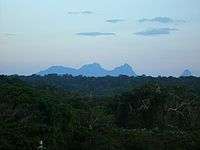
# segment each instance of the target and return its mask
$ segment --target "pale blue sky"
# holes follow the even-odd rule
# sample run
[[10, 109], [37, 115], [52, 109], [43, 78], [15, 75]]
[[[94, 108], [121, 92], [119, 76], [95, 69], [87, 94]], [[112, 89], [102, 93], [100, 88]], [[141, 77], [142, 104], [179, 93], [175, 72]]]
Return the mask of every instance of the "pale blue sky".
[[[103, 0], [99, 1], [95, 0], [34, 0], [0, 0], [0, 74], [12, 74], [16, 73], [21, 74], [31, 74], [44, 69], [52, 65], [59, 65], [75, 67], [94, 62], [100, 63], [104, 68], [109, 69], [127, 63], [132, 66], [137, 74], [176, 76], [180, 74], [185, 69], [189, 69], [196, 75], [200, 76], [200, 0]], [[140, 22], [141, 19], [146, 19], [146, 21]], [[167, 19], [170, 22], [162, 22]]]

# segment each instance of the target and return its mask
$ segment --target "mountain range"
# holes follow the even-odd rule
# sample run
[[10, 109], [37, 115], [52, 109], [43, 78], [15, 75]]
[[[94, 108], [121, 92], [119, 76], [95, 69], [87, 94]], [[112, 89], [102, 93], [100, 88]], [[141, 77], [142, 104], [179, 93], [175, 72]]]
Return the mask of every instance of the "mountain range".
[[97, 63], [94, 63], [90, 64], [84, 65], [78, 69], [73, 68], [69, 67], [59, 66], [52, 66], [45, 70], [39, 72], [36, 74], [41, 75], [56, 74], [60, 75], [69, 74], [75, 76], [81, 75], [91, 77], [101, 77], [109, 75], [110, 76], [117, 76], [122, 75], [133, 76], [137, 76], [130, 65], [126, 64], [123, 65], [115, 68], [112, 70], [107, 70], [101, 67], [101, 65]]
[[[52, 74], [64, 75], [67, 74], [74, 76], [78, 76], [80, 75], [90, 77], [101, 77], [109, 75], [110, 76], [117, 76], [121, 75], [132, 76], [137, 76], [132, 67], [129, 65], [125, 63], [125, 64], [115, 68], [111, 70], [107, 70], [102, 67], [101, 66], [100, 64], [96, 63], [91, 63], [93, 64], [88, 64], [84, 65], [81, 67], [77, 69], [76, 68], [60, 66], [52, 66], [48, 68], [45, 70], [41, 71], [35, 74], [37, 74], [43, 76], [45, 75]], [[179, 76], [184, 77], [188, 77], [193, 75], [191, 71], [187, 69], [183, 71], [183, 73]]]

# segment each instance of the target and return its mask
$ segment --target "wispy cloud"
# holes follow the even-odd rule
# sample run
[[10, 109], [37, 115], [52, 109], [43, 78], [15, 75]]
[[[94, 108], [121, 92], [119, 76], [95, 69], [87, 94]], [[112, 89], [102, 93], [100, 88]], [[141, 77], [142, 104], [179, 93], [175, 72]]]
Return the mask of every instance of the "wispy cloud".
[[163, 23], [167, 24], [172, 23], [184, 23], [187, 21], [183, 20], [177, 20], [167, 17], [157, 17], [150, 19], [144, 18], [139, 20], [140, 23], [147, 22], [152, 22], [152, 23], [154, 22], [157, 23], [155, 22], [159, 23]]
[[169, 34], [173, 31], [178, 31], [178, 29], [174, 28], [153, 28], [155, 29], [150, 29], [138, 32], [134, 33], [136, 35], [150, 36], [159, 35], [165, 35]]
[[91, 11], [81, 11], [82, 14], [93, 14], [93, 12]]
[[125, 21], [122, 19], [108, 19], [110, 20], [106, 20], [106, 22], [111, 23], [117, 23]]
[[113, 33], [101, 32], [80, 32], [82, 33], [77, 33], [77, 35], [84, 36], [89, 36], [93, 37], [100, 36], [113, 36], [117, 34]]
[[18, 34], [12, 33], [2, 33], [1, 35], [0, 33], [0, 37], [11, 38], [16, 36]]
[[16, 34], [14, 33], [4, 33], [5, 36], [16, 36]]
[[95, 12], [89, 11], [69, 11], [68, 14], [71, 15], [77, 15], [81, 14], [85, 15], [89, 14], [93, 14]]

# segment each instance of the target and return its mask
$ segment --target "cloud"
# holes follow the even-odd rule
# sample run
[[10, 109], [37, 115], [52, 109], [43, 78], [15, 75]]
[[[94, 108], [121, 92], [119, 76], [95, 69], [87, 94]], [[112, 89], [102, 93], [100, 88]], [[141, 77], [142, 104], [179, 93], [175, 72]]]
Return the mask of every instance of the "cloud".
[[153, 29], [149, 29], [144, 31], [133, 33], [136, 35], [150, 36], [159, 35], [165, 35], [169, 34], [173, 31], [178, 31], [178, 29], [174, 28], [155, 28]]
[[172, 23], [185, 23], [185, 20], [175, 20], [171, 18], [167, 17], [154, 17], [156, 18], [148, 19], [147, 18], [141, 19], [139, 21], [140, 23], [147, 22], [152, 22], [163, 23], [167, 24]]
[[111, 33], [101, 32], [83, 32], [81, 33], [77, 33], [77, 35], [84, 36], [89, 36], [93, 37], [100, 36], [112, 36], [117, 35], [115, 33]]
[[89, 14], [93, 14], [93, 12], [91, 11], [69, 11], [68, 14], [71, 15], [80, 15], [81, 14], [85, 15]]
[[109, 19], [111, 20], [106, 20], [106, 22], [111, 23], [117, 23], [125, 21], [122, 19]]
[[91, 11], [81, 11], [82, 14], [93, 14], [93, 12]]
[[10, 37], [16, 36], [16, 34], [14, 33], [4, 33], [5, 36]]
[[80, 14], [80, 12], [74, 12], [70, 11], [69, 13], [68, 11], [68, 14], [73, 15]]
[[16, 36], [18, 34], [12, 33], [2, 33], [1, 35], [0, 33], [0, 37], [3, 38], [11, 38]]

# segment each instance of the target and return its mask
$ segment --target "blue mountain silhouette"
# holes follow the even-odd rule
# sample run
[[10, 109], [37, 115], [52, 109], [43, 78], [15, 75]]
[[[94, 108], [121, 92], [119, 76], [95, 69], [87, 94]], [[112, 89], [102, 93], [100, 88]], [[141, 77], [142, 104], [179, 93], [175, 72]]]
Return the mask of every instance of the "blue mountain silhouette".
[[192, 76], [192, 72], [190, 70], [186, 69], [186, 71], [185, 69], [181, 76], [183, 77], [187, 77]]
[[59, 66], [53, 66], [48, 68], [48, 69], [38, 72], [37, 74], [40, 75], [56, 74], [60, 75], [69, 74], [75, 76], [81, 75], [91, 77], [101, 77], [109, 75], [110, 76], [117, 76], [122, 75], [133, 76], [137, 76], [130, 65], [126, 64], [123, 65], [115, 68], [112, 70], [107, 70], [101, 67], [101, 65], [97, 63], [95, 63], [91, 64], [83, 65], [81, 68], [77, 69], [69, 67]]

